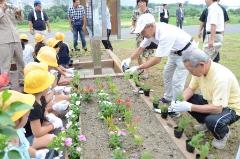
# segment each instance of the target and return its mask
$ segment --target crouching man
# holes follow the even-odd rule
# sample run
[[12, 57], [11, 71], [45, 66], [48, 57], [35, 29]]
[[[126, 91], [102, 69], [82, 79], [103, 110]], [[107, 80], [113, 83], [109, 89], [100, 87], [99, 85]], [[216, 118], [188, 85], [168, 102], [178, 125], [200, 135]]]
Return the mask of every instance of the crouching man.
[[[195, 130], [202, 131], [208, 129], [213, 134], [214, 138], [212, 145], [216, 148], [221, 149], [225, 147], [227, 140], [230, 135], [229, 125], [235, 122], [239, 119], [240, 115], [240, 89], [239, 84], [234, 74], [227, 68], [220, 64], [211, 61], [209, 56], [202, 51], [197, 49], [192, 52], [184, 54], [182, 58], [185, 66], [189, 71], [193, 75], [190, 83], [187, 89], [183, 92], [183, 96], [185, 101], [174, 101], [171, 103], [170, 110], [178, 112], [189, 112], [200, 124], [195, 126]], [[195, 94], [196, 90], [199, 90], [200, 94]]]

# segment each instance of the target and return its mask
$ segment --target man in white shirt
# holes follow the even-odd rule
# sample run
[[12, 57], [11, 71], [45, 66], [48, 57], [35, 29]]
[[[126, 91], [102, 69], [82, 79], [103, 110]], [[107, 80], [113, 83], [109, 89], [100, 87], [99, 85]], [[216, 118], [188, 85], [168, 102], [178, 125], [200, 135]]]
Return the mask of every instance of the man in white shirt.
[[136, 72], [153, 66], [159, 63], [164, 56], [168, 56], [168, 61], [165, 66], [163, 74], [164, 82], [164, 97], [160, 100], [164, 103], [170, 103], [171, 100], [175, 100], [178, 95], [183, 91], [186, 79], [188, 72], [185, 68], [183, 64], [181, 55], [186, 52], [190, 52], [197, 47], [196, 43], [195, 43], [190, 35], [184, 31], [179, 28], [175, 26], [163, 23], [155, 23], [155, 19], [154, 19], [153, 15], [147, 13], [139, 17], [136, 28], [134, 33], [139, 33], [144, 36], [144, 40], [141, 43], [139, 48], [133, 53], [131, 57], [122, 61], [122, 67], [129, 67], [131, 60], [136, 59], [144, 50], [152, 42], [158, 45], [156, 51], [155, 56], [148, 61], [144, 63], [139, 66], [135, 66], [127, 70], [129, 72]]
[[206, 36], [203, 47], [204, 51], [205, 52], [210, 55], [211, 59], [215, 59], [222, 45], [223, 41], [224, 23], [224, 16], [222, 8], [218, 5], [217, 0], [205, 0], [206, 3], [208, 7], [208, 13], [206, 27]]
[[160, 22], [168, 23], [169, 19], [169, 12], [167, 8], [167, 4], [163, 4], [163, 9], [161, 13], [160, 14]]

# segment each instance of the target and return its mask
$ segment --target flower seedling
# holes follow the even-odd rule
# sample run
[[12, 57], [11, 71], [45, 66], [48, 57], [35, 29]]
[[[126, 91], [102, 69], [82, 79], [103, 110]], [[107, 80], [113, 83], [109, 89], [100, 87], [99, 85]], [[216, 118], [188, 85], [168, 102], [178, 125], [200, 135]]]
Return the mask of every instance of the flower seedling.
[[113, 150], [117, 148], [120, 148], [121, 146], [121, 139], [120, 141], [121, 137], [122, 136], [117, 135], [119, 134], [114, 133], [110, 135], [109, 142], [109, 147], [113, 149]]
[[143, 142], [143, 138], [140, 136], [135, 134], [134, 137], [134, 141], [135, 145], [141, 145]]
[[84, 87], [83, 90], [83, 101], [87, 102], [88, 104], [91, 100], [92, 101], [93, 96], [94, 92], [94, 88], [92, 86], [88, 85]]
[[121, 148], [116, 148], [113, 152], [113, 159], [127, 159], [126, 155], [123, 150], [119, 149]]
[[166, 104], [162, 104], [160, 107], [161, 113], [161, 117], [164, 119], [166, 119], [168, 115], [168, 105]]
[[152, 100], [153, 106], [153, 108], [158, 109], [159, 101], [159, 97], [158, 96], [154, 96]]
[[105, 121], [110, 131], [116, 131], [118, 129], [116, 125], [115, 126], [114, 121], [112, 115], [106, 118], [104, 118]]
[[199, 148], [200, 142], [203, 141], [204, 134], [201, 132], [199, 132], [199, 133], [192, 137], [191, 141], [189, 143], [190, 145], [196, 148]]
[[184, 131], [186, 128], [191, 122], [192, 121], [190, 117], [186, 116], [182, 116], [179, 121], [177, 125], [178, 125], [178, 130], [180, 131]]
[[200, 159], [204, 159], [208, 156], [210, 147], [210, 145], [208, 141], [205, 145], [201, 145], [200, 150]]
[[177, 101], [184, 101], [184, 98], [182, 94], [179, 94], [177, 97]]

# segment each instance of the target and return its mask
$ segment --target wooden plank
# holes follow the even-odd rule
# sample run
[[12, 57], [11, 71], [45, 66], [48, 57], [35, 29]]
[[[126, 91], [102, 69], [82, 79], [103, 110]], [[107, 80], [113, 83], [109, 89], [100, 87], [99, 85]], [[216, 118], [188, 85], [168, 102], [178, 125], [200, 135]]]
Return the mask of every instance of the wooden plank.
[[120, 60], [111, 50], [107, 49], [106, 51], [113, 60], [114, 62], [114, 66], [113, 67], [115, 72], [118, 73], [122, 73], [122, 69], [120, 63], [122, 62]]

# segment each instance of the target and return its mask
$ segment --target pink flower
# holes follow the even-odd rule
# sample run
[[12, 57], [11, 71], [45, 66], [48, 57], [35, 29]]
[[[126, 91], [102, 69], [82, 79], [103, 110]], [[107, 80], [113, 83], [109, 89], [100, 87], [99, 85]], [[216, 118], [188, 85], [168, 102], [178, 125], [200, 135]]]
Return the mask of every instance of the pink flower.
[[84, 141], [85, 142], [87, 140], [85, 135], [80, 135], [78, 136], [79, 140], [80, 141]]
[[127, 131], [125, 130], [119, 130], [118, 133], [119, 136], [126, 136], [127, 135]]
[[65, 141], [65, 145], [69, 147], [72, 145], [72, 138], [66, 138]]
[[81, 150], [81, 147], [77, 147], [76, 150], [77, 152], [81, 152], [82, 148]]

